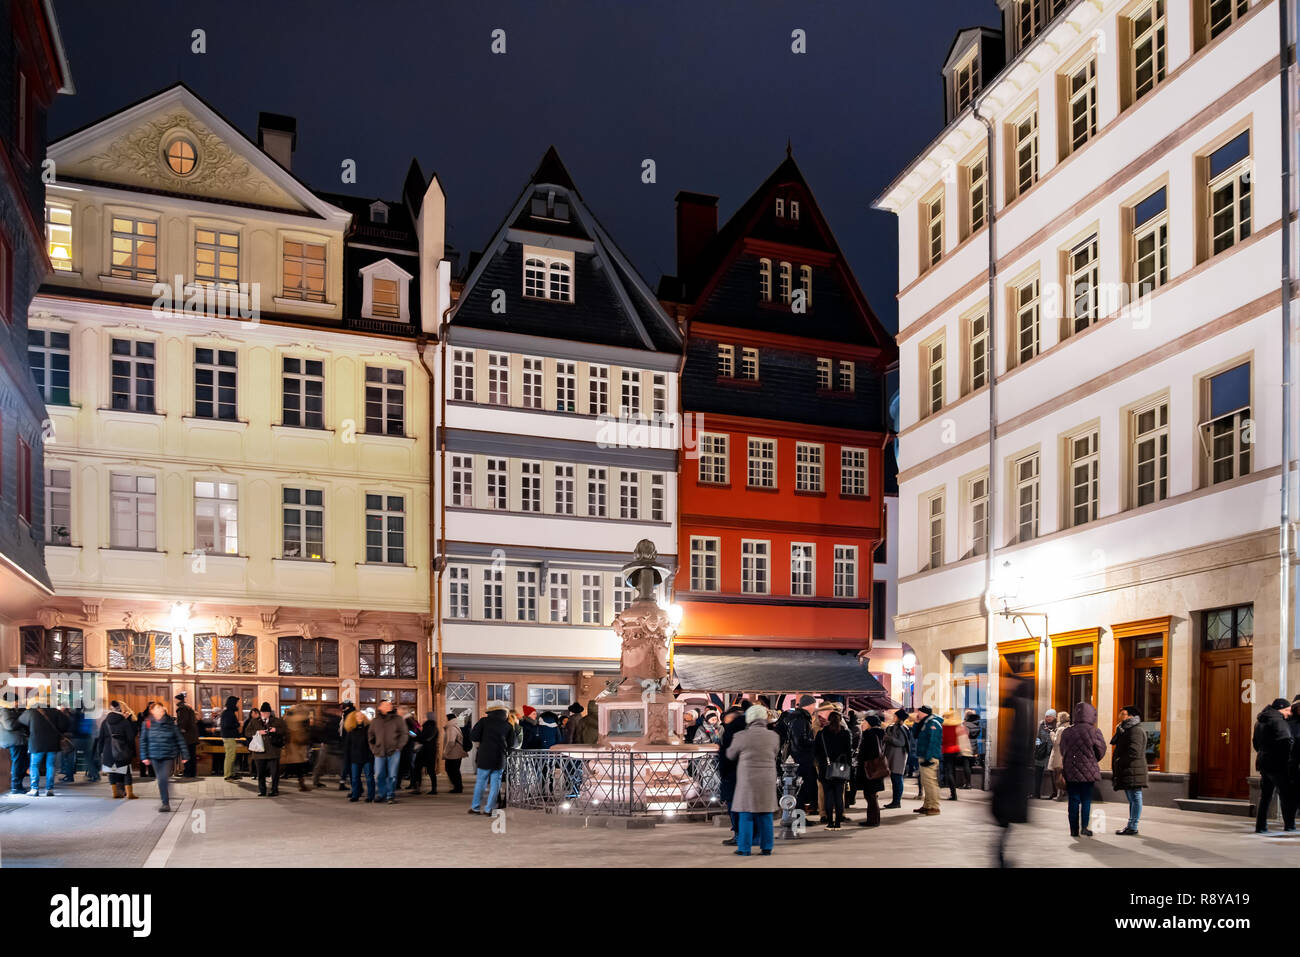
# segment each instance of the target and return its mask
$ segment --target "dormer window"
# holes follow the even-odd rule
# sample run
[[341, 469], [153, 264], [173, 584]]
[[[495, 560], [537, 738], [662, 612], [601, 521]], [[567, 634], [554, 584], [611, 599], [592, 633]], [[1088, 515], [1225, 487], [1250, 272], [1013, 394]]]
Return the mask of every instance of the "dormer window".
[[524, 246], [524, 258], [523, 293], [525, 297], [565, 302], [572, 302], [574, 296], [573, 283], [574, 261], [573, 253], [535, 247]]
[[797, 222], [799, 219], [799, 202], [793, 199], [789, 201], [789, 218], [793, 221]]
[[764, 258], [759, 259], [760, 268], [759, 273], [760, 297], [761, 301], [766, 302], [772, 302], [772, 263], [770, 259]]
[[568, 222], [570, 218], [570, 211], [568, 202], [562, 198], [557, 198], [556, 190], [552, 189], [543, 194], [539, 193], [532, 198], [531, 205], [531, 214], [533, 218], [562, 222]]
[[961, 63], [954, 69], [953, 78], [953, 85], [955, 114], [960, 114], [971, 104], [980, 87], [979, 58], [973, 49], [968, 58]]
[[785, 200], [781, 197], [777, 197], [775, 200], [775, 215], [779, 218], [784, 218], [785, 214]]
[[370, 221], [375, 224], [385, 225], [388, 223], [389, 209], [388, 205], [381, 201], [376, 201], [370, 205]]
[[385, 258], [360, 270], [363, 282], [362, 318], [402, 322], [408, 322], [410, 317], [409, 304], [409, 286], [412, 275]]

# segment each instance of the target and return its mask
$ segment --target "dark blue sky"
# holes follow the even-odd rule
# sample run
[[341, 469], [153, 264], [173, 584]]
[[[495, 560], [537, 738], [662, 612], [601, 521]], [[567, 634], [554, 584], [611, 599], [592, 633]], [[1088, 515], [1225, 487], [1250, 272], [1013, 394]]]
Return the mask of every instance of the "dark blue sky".
[[[870, 210], [870, 201], [938, 131], [943, 123], [939, 69], [955, 32], [974, 23], [998, 24], [995, 0], [729, 0], [442, 2], [438, 0], [201, 0], [55, 0], [78, 94], [60, 99], [50, 119], [55, 138], [182, 79], [252, 137], [259, 110], [290, 114], [300, 123], [294, 170], [315, 188], [395, 198], [412, 156], [440, 177], [447, 193], [449, 238], [463, 254], [484, 245], [548, 145], [554, 142], [585, 199], [651, 285], [675, 270], [673, 196], [681, 188], [718, 194], [723, 222], [781, 160], [787, 139], [876, 312], [894, 328], [897, 248], [894, 216]], [[339, 183], [340, 162], [349, 157], [359, 164], [356, 187]], [[207, 54], [191, 54], [191, 30], [206, 30]], [[791, 30], [807, 31], [807, 54], [791, 53]], [[506, 30], [507, 54], [490, 53], [490, 33]], [[657, 184], [641, 183], [643, 159], [657, 161]]]

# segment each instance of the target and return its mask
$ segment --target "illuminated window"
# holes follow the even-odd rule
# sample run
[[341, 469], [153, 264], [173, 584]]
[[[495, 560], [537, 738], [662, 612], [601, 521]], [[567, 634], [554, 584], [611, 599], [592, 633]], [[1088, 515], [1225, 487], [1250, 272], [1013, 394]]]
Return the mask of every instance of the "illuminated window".
[[236, 286], [240, 278], [240, 238], [238, 233], [202, 228], [196, 230], [194, 278], [196, 283], [208, 285]]
[[291, 487], [284, 487], [282, 491], [282, 533], [284, 558], [319, 561], [323, 560], [323, 541], [324, 519], [323, 491], [318, 489]]
[[54, 268], [59, 271], [73, 271], [72, 255], [72, 210], [66, 207], [54, 206], [45, 206], [45, 223], [48, 255]]
[[185, 137], [178, 137], [169, 144], [166, 151], [167, 163], [172, 172], [179, 176], [188, 176], [195, 168], [197, 164], [197, 154], [193, 143]]
[[[295, 241], [285, 241], [283, 248], [283, 297], [324, 303], [326, 245]], [[373, 304], [375, 314], [397, 318], [399, 305], [396, 294], [397, 289], [395, 280], [375, 280], [376, 286]], [[379, 288], [380, 283], [388, 283], [391, 288], [383, 291], [381, 300]]]

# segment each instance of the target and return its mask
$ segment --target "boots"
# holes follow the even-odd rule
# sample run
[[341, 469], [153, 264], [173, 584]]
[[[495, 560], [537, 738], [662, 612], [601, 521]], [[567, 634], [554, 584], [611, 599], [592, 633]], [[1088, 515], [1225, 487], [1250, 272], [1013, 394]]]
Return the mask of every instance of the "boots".
[[124, 791], [122, 785], [111, 783], [112, 799], [119, 799], [124, 797]]
[[138, 796], [134, 794], [133, 785], [127, 784], [125, 787], [125, 797], [128, 799], [137, 799]]

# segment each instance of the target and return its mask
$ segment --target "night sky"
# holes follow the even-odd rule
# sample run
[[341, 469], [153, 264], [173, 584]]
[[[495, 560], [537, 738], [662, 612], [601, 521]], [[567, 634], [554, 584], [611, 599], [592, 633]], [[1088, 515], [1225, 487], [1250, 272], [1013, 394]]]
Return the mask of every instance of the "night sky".
[[[548, 145], [554, 142], [584, 198], [653, 289], [662, 273], [675, 273], [673, 197], [680, 188], [718, 194], [721, 224], [782, 160], [788, 136], [796, 158], [876, 312], [894, 329], [897, 245], [894, 216], [870, 209], [870, 202], [940, 129], [943, 122], [939, 69], [957, 30], [976, 24], [999, 25], [995, 0], [682, 0], [582, 2], [434, 2], [430, 0], [233, 0], [179, 3], [169, 0], [55, 0], [77, 93], [58, 100], [49, 122], [54, 139], [182, 79], [254, 140], [259, 109], [298, 118], [294, 171], [313, 188], [396, 199], [412, 156], [442, 181], [448, 200], [448, 237], [463, 256], [487, 242]], [[340, 162], [357, 160], [357, 185], [340, 184]], [[191, 30], [206, 30], [207, 54], [191, 54]], [[791, 30], [806, 30], [807, 54], [791, 53]], [[490, 53], [491, 32], [506, 30], [506, 55]], [[657, 162], [657, 184], [641, 183], [643, 159]]]

